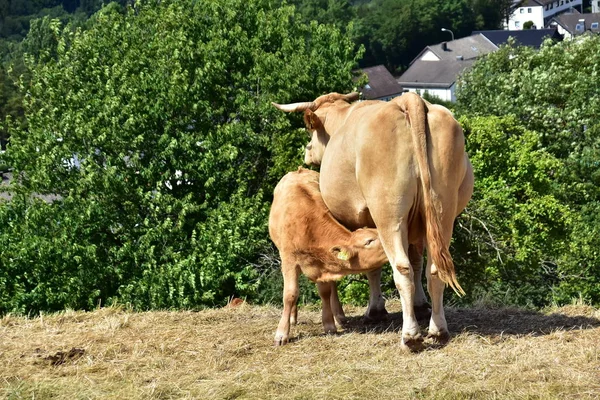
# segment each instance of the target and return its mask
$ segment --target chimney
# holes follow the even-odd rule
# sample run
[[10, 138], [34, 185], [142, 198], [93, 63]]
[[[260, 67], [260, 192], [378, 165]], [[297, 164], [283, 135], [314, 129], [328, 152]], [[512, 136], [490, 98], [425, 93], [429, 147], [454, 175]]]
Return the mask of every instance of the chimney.
[[447, 51], [447, 42], [442, 42], [441, 45], [441, 47], [443, 51]]

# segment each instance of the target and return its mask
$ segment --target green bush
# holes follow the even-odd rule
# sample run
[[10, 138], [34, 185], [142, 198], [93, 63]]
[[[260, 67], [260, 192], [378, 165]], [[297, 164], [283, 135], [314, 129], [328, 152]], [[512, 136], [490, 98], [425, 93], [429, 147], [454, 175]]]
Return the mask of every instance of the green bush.
[[[570, 302], [572, 298], [581, 298], [588, 302], [600, 303], [600, 256], [597, 239], [598, 212], [600, 205], [600, 123], [597, 116], [600, 112], [600, 88], [596, 82], [598, 64], [600, 60], [600, 37], [596, 35], [582, 35], [572, 40], [555, 43], [549, 40], [538, 50], [528, 47], [519, 47], [513, 42], [497, 51], [479, 59], [460, 79], [457, 92], [457, 113], [467, 116], [513, 116], [514, 124], [537, 134], [536, 155], [540, 151], [552, 155], [558, 164], [544, 172], [547, 182], [540, 182], [539, 176], [519, 167], [512, 174], [524, 174], [525, 181], [531, 189], [550, 194], [552, 198], [542, 197], [521, 211], [513, 207], [521, 201], [520, 192], [512, 192], [513, 204], [501, 210], [503, 216], [521, 215], [517, 232], [532, 231], [526, 235], [520, 234], [510, 239], [523, 249], [514, 254], [522, 260], [529, 255], [535, 256], [532, 260], [540, 260], [536, 271], [533, 265], [529, 272], [552, 276], [550, 284], [539, 284], [536, 289], [545, 293], [546, 301]], [[485, 195], [489, 202], [507, 190], [512, 191], [512, 186], [499, 185]], [[489, 161], [507, 167], [502, 161], [506, 154], [490, 154]], [[565, 221], [563, 230], [553, 231], [560, 221]], [[479, 186], [488, 177], [476, 174]], [[546, 240], [545, 250], [538, 245]], [[547, 212], [553, 203], [555, 212]], [[492, 216], [482, 219], [488, 221]]]
[[498, 302], [539, 306], [549, 303], [552, 299], [552, 289], [560, 277], [560, 261], [568, 247], [564, 238], [571, 233], [573, 217], [571, 210], [561, 199], [563, 188], [556, 181], [565, 171], [565, 167], [557, 158], [541, 147], [539, 135], [522, 127], [514, 117], [474, 117], [461, 119], [467, 138], [467, 149], [476, 175], [474, 195], [466, 210], [457, 220], [452, 251], [454, 256], [459, 280], [464, 288], [472, 288], [463, 302], [471, 302], [482, 296]]
[[[301, 24], [291, 8], [269, 0], [170, 0], [135, 2], [135, 8], [105, 7], [91, 19], [87, 30], [64, 29], [57, 23], [44, 24], [56, 39], [49, 50], [27, 58], [31, 76], [25, 103], [28, 127], [10, 125], [11, 141], [5, 157], [21, 178], [13, 189], [19, 193], [18, 200], [0, 204], [0, 291], [3, 295], [0, 312], [31, 312], [69, 307], [86, 309], [113, 301], [129, 303], [137, 309], [182, 307], [191, 308], [224, 304], [232, 296], [258, 298], [257, 288], [261, 285], [260, 271], [255, 268], [261, 255], [271, 247], [267, 231], [268, 210], [274, 185], [285, 173], [301, 164], [305, 133], [290, 126], [289, 118], [271, 106], [271, 101], [286, 102], [314, 97], [333, 90], [344, 92], [352, 89], [352, 71], [359, 56], [349, 38], [331, 25]], [[60, 195], [60, 199], [50, 204], [29, 198], [31, 193]]]

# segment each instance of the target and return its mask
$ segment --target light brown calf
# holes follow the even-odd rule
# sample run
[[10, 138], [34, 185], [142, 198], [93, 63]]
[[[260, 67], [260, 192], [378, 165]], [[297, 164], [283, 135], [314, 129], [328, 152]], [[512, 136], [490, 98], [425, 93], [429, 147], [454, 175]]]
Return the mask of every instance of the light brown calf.
[[376, 229], [361, 229], [351, 232], [337, 221], [328, 210], [322, 199], [319, 187], [319, 173], [301, 168], [297, 171], [286, 174], [276, 186], [269, 219], [269, 231], [271, 238], [279, 250], [284, 281], [283, 299], [284, 307], [275, 337], [275, 345], [287, 344], [289, 338], [290, 320], [295, 323], [296, 315], [296, 302], [298, 298], [298, 281], [300, 272], [304, 273], [311, 281], [316, 282], [322, 302], [322, 319], [325, 332], [332, 333], [336, 331], [334, 314], [343, 316], [334, 282], [346, 275], [367, 272], [381, 267], [387, 260]]

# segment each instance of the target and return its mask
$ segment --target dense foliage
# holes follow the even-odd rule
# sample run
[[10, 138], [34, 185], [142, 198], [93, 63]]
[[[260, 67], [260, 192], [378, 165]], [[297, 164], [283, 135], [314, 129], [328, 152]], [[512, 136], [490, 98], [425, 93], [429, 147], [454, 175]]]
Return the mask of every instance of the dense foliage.
[[[545, 176], [549, 183], [535, 190], [553, 197], [528, 211], [529, 217], [545, 219], [526, 223], [530, 233], [525, 236], [514, 233], [509, 242], [510, 250], [518, 252], [522, 238], [527, 239], [527, 250], [534, 250], [536, 242], [545, 246], [538, 254], [546, 259], [537, 270], [546, 272], [555, 277], [553, 283], [542, 288], [552, 288], [551, 299], [563, 302], [579, 295], [589, 301], [600, 302], [600, 270], [599, 235], [600, 219], [597, 211], [600, 207], [600, 125], [597, 116], [600, 112], [600, 89], [597, 84], [598, 68], [600, 61], [600, 37], [596, 35], [585, 35], [575, 40], [556, 43], [548, 42], [538, 51], [530, 48], [508, 45], [482, 59], [462, 78], [457, 96], [459, 113], [480, 116], [506, 116], [527, 131], [536, 143], [528, 153], [542, 152], [553, 158], [552, 165], [543, 173], [529, 167], [516, 165], [503, 167], [524, 176], [528, 189], [536, 189], [535, 182]], [[519, 213], [519, 209], [507, 202], [499, 218], [509, 219]], [[500, 194], [502, 187], [485, 194], [489, 198]], [[509, 197], [523, 205], [519, 191]], [[489, 159], [498, 164], [503, 158], [497, 154]], [[490, 222], [493, 217], [489, 214], [480, 214]], [[499, 142], [493, 151], [502, 148]], [[507, 222], [497, 221], [499, 227]], [[540, 257], [528, 257], [534, 261]], [[522, 276], [530, 276], [525, 270]], [[510, 191], [516, 188], [509, 185]]]
[[474, 195], [466, 211], [457, 221], [454, 238], [453, 252], [462, 284], [471, 289], [465, 301], [484, 299], [502, 303], [529, 304], [539, 306], [547, 303], [552, 298], [549, 289], [555, 285], [560, 275], [559, 267], [561, 258], [568, 247], [564, 240], [573, 217], [569, 208], [560, 198], [560, 186], [556, 181], [557, 177], [565, 174], [564, 164], [540, 145], [539, 135], [522, 127], [514, 117], [465, 117], [461, 121], [468, 139], [467, 149], [476, 175]]
[[[267, 219], [272, 189], [281, 176], [301, 163], [306, 139], [299, 116], [279, 113], [269, 103], [311, 99], [326, 92], [352, 90], [352, 71], [360, 63], [385, 62], [394, 68], [406, 62], [405, 57], [425, 45], [446, 39], [439, 25], [452, 27], [456, 36], [503, 21], [487, 0], [456, 1], [428, 0], [395, 1], [297, 0], [288, 6], [277, 0], [172, 0], [111, 3], [87, 19], [100, 3], [46, 1], [34, 3], [49, 8], [41, 19], [27, 19], [27, 38], [3, 33], [0, 75], [0, 134], [11, 137], [7, 152], [0, 156], [0, 164], [14, 167], [13, 200], [0, 202], [0, 313], [94, 307], [115, 301], [130, 304], [138, 309], [222, 305], [233, 295], [259, 302], [280, 301], [282, 286], [277, 254], [268, 238]], [[452, 248], [460, 281], [469, 295], [452, 301], [468, 303], [479, 300], [537, 306], [579, 298], [600, 304], [600, 122], [600, 90], [596, 84], [600, 62], [600, 36], [585, 36], [573, 41], [546, 44], [539, 50], [509, 45], [479, 60], [461, 80], [454, 110], [464, 128], [476, 178], [474, 198], [457, 221]], [[343, 301], [365, 304], [368, 287], [364, 278], [351, 276], [339, 284]], [[315, 298], [313, 286], [304, 280], [302, 294], [307, 301]], [[388, 268], [383, 275], [387, 293], [396, 293]], [[42, 10], [26, 9], [29, 17]], [[0, 7], [1, 19], [10, 14]]]
[[399, 72], [407, 67], [414, 58], [424, 47], [434, 43], [451, 40], [452, 36], [447, 32], [442, 32], [441, 28], [451, 29], [455, 38], [468, 36], [475, 30], [496, 29], [501, 28], [506, 15], [515, 7], [513, 0], [379, 0], [363, 1], [341, 0], [289, 0], [296, 5], [304, 20], [334, 23], [343, 28], [349, 28], [357, 45], [363, 45], [366, 51], [360, 65], [366, 67], [383, 64], [392, 72]]
[[[73, 27], [85, 25], [89, 16], [100, 8], [103, 2], [99, 0], [1, 0], [0, 5], [0, 120], [4, 120], [6, 116], [23, 120], [22, 93], [18, 91], [15, 82], [21, 76], [28, 73], [23, 63], [23, 52], [36, 52], [32, 44], [39, 49], [39, 45], [43, 45], [46, 35], [33, 34], [38, 42], [24, 40], [31, 30], [36, 30], [36, 23], [39, 27], [39, 19], [46, 17], [58, 20]], [[7, 131], [0, 126], [0, 143], [3, 149], [8, 138]], [[118, 0], [120, 4], [125, 4], [128, 0]]]
[[[11, 141], [5, 156], [19, 178], [18, 196], [0, 206], [0, 275], [1, 311], [53, 310], [65, 307], [86, 308], [117, 298], [138, 308], [188, 307], [221, 304], [231, 295], [254, 297], [259, 280], [255, 264], [271, 247], [265, 227], [272, 188], [284, 173], [300, 164], [304, 133], [291, 127], [288, 118], [269, 104], [274, 100], [287, 102], [300, 98], [312, 98], [328, 90], [349, 91], [358, 56], [350, 39], [331, 25], [299, 23], [292, 7], [280, 7], [269, 0], [178, 1], [140, 2], [123, 13], [118, 6], [108, 6], [95, 15], [87, 30], [63, 28], [59, 23], [44, 20], [54, 39], [39, 55], [26, 57], [31, 76], [24, 84], [27, 127], [11, 124]], [[60, 199], [49, 204], [30, 198], [30, 193], [59, 195]]]
[[[495, 29], [501, 26], [506, 14], [513, 5], [512, 0], [367, 0], [281, 0], [273, 2], [282, 5], [288, 3], [295, 6], [302, 20], [309, 25], [311, 21], [334, 25], [351, 35], [358, 51], [361, 45], [367, 50], [359, 62], [361, 68], [385, 63], [390, 71], [397, 73], [405, 68], [424, 46], [450, 39], [449, 33], [440, 31], [442, 27], [452, 30], [457, 38], [468, 35], [475, 29]], [[14, 81], [28, 72], [22, 61], [24, 52], [31, 53], [23, 44], [23, 40], [39, 18], [47, 17], [57, 19], [72, 30], [78, 27], [85, 27], [89, 17], [108, 1], [101, 0], [3, 0], [0, 5], [0, 121], [8, 115], [23, 121], [22, 93], [17, 90]], [[8, 132], [0, 126], [0, 142], [3, 147], [8, 138]], [[112, 0], [121, 6], [136, 4], [135, 0]], [[43, 36], [37, 36], [39, 40], [43, 42]]]

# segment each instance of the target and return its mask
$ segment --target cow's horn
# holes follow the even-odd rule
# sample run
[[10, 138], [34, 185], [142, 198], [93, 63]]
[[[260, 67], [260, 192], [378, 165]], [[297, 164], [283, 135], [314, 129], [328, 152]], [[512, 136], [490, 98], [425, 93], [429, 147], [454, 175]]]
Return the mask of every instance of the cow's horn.
[[308, 109], [313, 110], [314, 110], [315, 106], [315, 102], [304, 102], [288, 104], [284, 104], [282, 105], [272, 102], [271, 104], [275, 107], [285, 112], [295, 112], [304, 111]]

